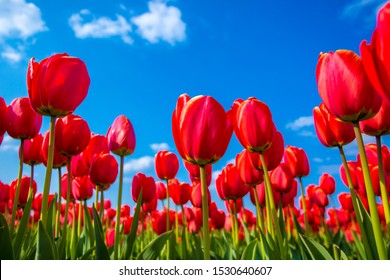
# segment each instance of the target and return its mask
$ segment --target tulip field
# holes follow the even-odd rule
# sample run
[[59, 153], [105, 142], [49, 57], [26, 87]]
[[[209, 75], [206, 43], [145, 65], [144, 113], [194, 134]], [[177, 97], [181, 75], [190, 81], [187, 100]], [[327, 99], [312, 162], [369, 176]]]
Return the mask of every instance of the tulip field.
[[[8, 104], [0, 96], [0, 145], [5, 134], [19, 142], [19, 161], [18, 178], [11, 182], [0, 181], [0, 259], [25, 260], [308, 260], [390, 260], [390, 150], [382, 141], [390, 132], [390, 1], [380, 9], [371, 42], [362, 41], [359, 54], [349, 50], [338, 50], [319, 54], [316, 70], [316, 81], [322, 102], [312, 110], [317, 139], [325, 146], [340, 151], [340, 177], [348, 191], [336, 190], [336, 179], [325, 172], [313, 183], [304, 179], [310, 174], [309, 158], [302, 148], [285, 143], [283, 136], [275, 124], [269, 106], [255, 96], [245, 99], [238, 97], [227, 111], [213, 96], [180, 94], [173, 105], [171, 128], [176, 151], [159, 150], [154, 157], [155, 174], [135, 173], [131, 185], [131, 197], [136, 206], [132, 209], [122, 201], [124, 190], [124, 161], [136, 150], [136, 133], [129, 118], [124, 115], [117, 116], [104, 136], [90, 130], [88, 122], [74, 112], [88, 94], [91, 77], [83, 60], [66, 54], [55, 54], [38, 62], [33, 58], [28, 63], [26, 74], [28, 97], [17, 98]], [[234, 161], [227, 164], [214, 179], [212, 166], [224, 156], [234, 134], [242, 146]], [[347, 160], [343, 149], [355, 140], [360, 151], [354, 160]], [[34, 168], [42, 163], [46, 168], [43, 186], [38, 187], [34, 177]], [[182, 183], [177, 177], [181, 161], [191, 180]], [[210, 196], [210, 184], [214, 180], [219, 202]], [[50, 128], [45, 133], [41, 131], [43, 118], [50, 119]], [[364, 143], [363, 135], [375, 136], [375, 143]], [[60, 173], [58, 183], [52, 183], [53, 171]], [[338, 207], [331, 203], [332, 194], [337, 194]], [[107, 199], [107, 192], [115, 193], [116, 201]], [[249, 207], [243, 203], [245, 197], [253, 204]], [[109, 188], [116, 182], [119, 188]]]

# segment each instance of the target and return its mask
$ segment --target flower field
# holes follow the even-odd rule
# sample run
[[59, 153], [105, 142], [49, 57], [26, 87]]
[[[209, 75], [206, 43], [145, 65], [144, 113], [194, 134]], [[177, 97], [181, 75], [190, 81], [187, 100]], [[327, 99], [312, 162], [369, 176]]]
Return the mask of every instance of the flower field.
[[[28, 97], [15, 98], [9, 105], [0, 96], [0, 145], [5, 134], [20, 142], [18, 178], [11, 182], [0, 181], [0, 259], [27, 260], [243, 260], [390, 260], [390, 151], [382, 141], [390, 132], [390, 1], [380, 9], [371, 42], [362, 41], [359, 54], [349, 50], [339, 50], [319, 54], [316, 70], [316, 80], [322, 103], [312, 109], [317, 139], [326, 147], [337, 149], [340, 155], [340, 176], [348, 191], [338, 193], [339, 208], [331, 204], [331, 196], [336, 193], [336, 180], [326, 172], [318, 178], [318, 184], [308, 184], [303, 180], [310, 172], [309, 160], [303, 148], [287, 144], [274, 122], [272, 113], [267, 104], [255, 97], [245, 99], [237, 98], [227, 111], [213, 96], [180, 94], [173, 107], [171, 127], [176, 151], [159, 150], [155, 156], [153, 176], [139, 172], [132, 178], [131, 197], [136, 204], [134, 210], [122, 202], [124, 179], [124, 161], [136, 150], [136, 133], [130, 119], [124, 115], [117, 116], [104, 136], [90, 130], [88, 122], [74, 112], [88, 94], [91, 78], [83, 59], [65, 54], [55, 54], [38, 62], [33, 58], [28, 63], [26, 74]], [[213, 165], [224, 156], [233, 134], [242, 146], [233, 163], [228, 163], [217, 176], [213, 179]], [[46, 170], [42, 194], [38, 193], [33, 168], [44, 163]], [[343, 148], [353, 141], [357, 141], [359, 152], [354, 161], [347, 161]], [[181, 160], [189, 174], [190, 182], [180, 182], [177, 177]], [[209, 187], [214, 179], [218, 196], [225, 206], [223, 210], [211, 197]], [[50, 130], [42, 132], [42, 118], [50, 118]], [[363, 135], [375, 136], [376, 143], [364, 144]], [[255, 211], [251, 211], [243, 202], [244, 197], [249, 197]], [[59, 183], [52, 185], [53, 171], [59, 172]], [[107, 200], [107, 192], [115, 192], [116, 201]], [[109, 188], [117, 181], [118, 189]]]

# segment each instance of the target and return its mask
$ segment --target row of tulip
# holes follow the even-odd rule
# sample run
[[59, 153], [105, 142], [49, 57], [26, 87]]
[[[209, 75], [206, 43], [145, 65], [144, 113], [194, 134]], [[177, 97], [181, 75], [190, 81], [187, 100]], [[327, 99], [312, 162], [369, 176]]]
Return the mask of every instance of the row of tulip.
[[[187, 94], [180, 95], [172, 115], [172, 133], [177, 151], [189, 173], [191, 184], [177, 181], [179, 159], [176, 154], [168, 151], [159, 151], [155, 157], [156, 176], [162, 181], [156, 182], [153, 176], [137, 172], [132, 181], [131, 194], [136, 204], [133, 216], [128, 205], [122, 205], [124, 158], [133, 154], [136, 144], [135, 132], [129, 119], [124, 114], [117, 117], [104, 135], [92, 134], [86, 121], [73, 113], [87, 96], [90, 80], [86, 66], [82, 60], [65, 54], [56, 54], [38, 63], [32, 58], [28, 64], [27, 79], [28, 97], [17, 98], [8, 105], [0, 98], [0, 144], [5, 133], [20, 141], [18, 178], [9, 185], [0, 183], [0, 255], [1, 259], [212, 259], [390, 259], [390, 217], [389, 196], [390, 154], [380, 137], [390, 133], [389, 115], [390, 97], [390, 62], [387, 56], [390, 20], [390, 2], [380, 10], [371, 44], [361, 43], [361, 57], [348, 49], [319, 54], [316, 72], [318, 91], [323, 101], [313, 112], [317, 135], [323, 146], [339, 148], [342, 164], [340, 174], [349, 191], [339, 193], [340, 208], [329, 207], [329, 201], [335, 190], [335, 179], [326, 173], [321, 176], [318, 184], [309, 184], [305, 189], [302, 178], [310, 173], [309, 161], [303, 149], [285, 144], [281, 133], [276, 127], [269, 106], [256, 98], [237, 99], [227, 112], [212, 96], [197, 96], [192, 98]], [[225, 201], [227, 213], [211, 200], [209, 188], [212, 174], [212, 165], [220, 160], [225, 153], [234, 132], [244, 149], [237, 156], [234, 163], [227, 164], [215, 179], [218, 196]], [[36, 195], [37, 186], [34, 180], [34, 165], [45, 163], [46, 170], [43, 192]], [[356, 139], [359, 149], [356, 161], [347, 161], [342, 147]], [[104, 199], [105, 194], [118, 179], [116, 209], [112, 209], [110, 200]], [[53, 167], [59, 171], [58, 191], [50, 193]], [[40, 132], [43, 116], [50, 116], [50, 129], [43, 136]], [[256, 210], [254, 214], [244, 205], [243, 199], [248, 194]], [[375, 137], [376, 143], [364, 145], [361, 132]], [[30, 177], [22, 176], [24, 164], [30, 165]], [[162, 210], [157, 210], [158, 199], [164, 204]], [[299, 206], [294, 205], [300, 188]], [[95, 200], [87, 205], [92, 196], [95, 189]], [[66, 165], [66, 174], [61, 173]]]

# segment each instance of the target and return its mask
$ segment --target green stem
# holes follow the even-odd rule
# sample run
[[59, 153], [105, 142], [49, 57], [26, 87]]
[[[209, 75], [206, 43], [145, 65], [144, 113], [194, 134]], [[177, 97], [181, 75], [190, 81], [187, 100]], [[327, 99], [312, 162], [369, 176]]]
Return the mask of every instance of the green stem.
[[308, 235], [310, 231], [310, 225], [308, 221], [307, 207], [306, 202], [304, 189], [303, 184], [302, 177], [299, 177], [299, 180], [301, 192], [301, 196], [303, 209], [304, 215], [305, 231], [306, 235]]
[[120, 156], [120, 167], [119, 182], [118, 195], [117, 210], [116, 215], [115, 232], [114, 251], [114, 259], [117, 260], [119, 255], [119, 250], [120, 234], [119, 230], [120, 222], [120, 214], [122, 197], [123, 181], [123, 174], [124, 160], [124, 156]]
[[99, 186], [95, 185], [95, 206], [96, 210], [98, 210], [99, 194]]
[[18, 174], [18, 178], [16, 190], [14, 198], [13, 205], [11, 220], [10, 227], [10, 233], [11, 239], [13, 235], [15, 230], [15, 222], [17, 209], [20, 191], [21, 185], [21, 181], [23, 169], [23, 163], [24, 143], [24, 139], [21, 139], [20, 144], [20, 150], [19, 157], [20, 157]]
[[210, 260], [210, 239], [209, 224], [208, 219], [209, 221], [209, 216], [208, 201], [207, 192], [206, 173], [205, 166], [200, 166], [201, 187], [202, 203], [202, 208], [203, 230], [204, 252], [204, 259], [206, 260]]
[[386, 183], [383, 165], [381, 143], [381, 136], [376, 136], [377, 151], [378, 159], [379, 178], [380, 182], [380, 188], [382, 201], [385, 215], [385, 219], [387, 227], [387, 234], [390, 234], [390, 212], [389, 201], [386, 188]]
[[[77, 226], [76, 215], [77, 217], [76, 209], [76, 205], [74, 201], [73, 203], [73, 222], [72, 224], [73, 226], [71, 240], [71, 258], [74, 259], [75, 259], [76, 249], [76, 240], [78, 239], [77, 236]], [[66, 223], [65, 226], [66, 228]]]
[[67, 225], [69, 213], [70, 194], [71, 190], [71, 171], [70, 173], [71, 167], [71, 159], [69, 156], [67, 159], [67, 171], [68, 169], [67, 178], [67, 184], [66, 201], [65, 206], [64, 221], [63, 236], [67, 237]]
[[234, 241], [234, 245], [237, 246], [238, 246], [239, 236], [239, 231], [237, 217], [237, 207], [236, 200], [233, 200], [234, 203], [233, 208], [233, 222], [235, 229], [235, 235], [233, 239]]
[[258, 196], [258, 194], [256, 186], [254, 186], [255, 204], [256, 208], [256, 212], [257, 220], [256, 218], [258, 228], [260, 231], [263, 230], [263, 224], [261, 212]]
[[55, 224], [56, 232], [56, 236], [58, 237], [60, 233], [60, 221], [61, 213], [62, 195], [62, 182], [61, 178], [62, 176], [61, 167], [59, 167], [58, 170], [59, 185], [58, 198], [57, 208], [56, 225]]
[[44, 185], [42, 201], [41, 219], [44, 226], [46, 227], [47, 214], [48, 200], [48, 195], [49, 197], [51, 179], [53, 163], [54, 151], [55, 129], [55, 127], [56, 117], [52, 116], [50, 118], [50, 125], [48, 155], [46, 171]]
[[81, 199], [79, 202], [79, 206], [78, 221], [78, 235], [76, 236], [80, 237], [81, 235], [82, 219], [83, 203], [83, 202]]
[[104, 193], [103, 188], [100, 192], [99, 190], [100, 194], [100, 202], [99, 215], [102, 223], [103, 225], [104, 209]]
[[342, 146], [338, 146], [343, 165], [347, 179], [354, 211], [356, 215], [356, 220], [358, 224], [362, 238], [362, 239], [366, 253], [368, 259], [373, 259], [371, 250], [363, 224], [362, 218], [363, 216], [360, 208], [357, 201], [357, 196], [353, 186], [352, 180], [350, 172], [344, 151]]
[[[167, 186], [166, 187], [166, 195], [167, 205], [166, 222], [166, 231], [169, 231], [170, 227], [170, 203], [169, 186], [169, 181], [167, 178], [166, 182]], [[167, 252], [166, 259], [169, 260], [170, 258], [170, 238], [168, 238], [166, 246], [167, 250]]]
[[358, 121], [353, 123], [353, 124], [357, 142], [358, 144], [359, 151], [363, 173], [367, 196], [370, 212], [376, 245], [377, 247], [379, 257], [382, 261], [387, 258], [383, 238], [377, 207], [375, 196], [373, 190], [369, 167], [368, 164], [365, 151], [364, 144], [360, 129]]

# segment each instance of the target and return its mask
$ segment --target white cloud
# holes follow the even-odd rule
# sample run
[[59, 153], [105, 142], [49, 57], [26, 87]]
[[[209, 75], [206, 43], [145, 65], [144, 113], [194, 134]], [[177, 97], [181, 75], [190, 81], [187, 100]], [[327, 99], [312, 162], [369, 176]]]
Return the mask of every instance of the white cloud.
[[8, 135], [4, 135], [4, 137], [2, 142], [0, 145], [0, 151], [7, 152], [5, 151], [18, 152], [19, 150], [20, 141], [15, 139], [14, 139]]
[[163, 150], [170, 150], [170, 147], [168, 143], [162, 142], [164, 143], [154, 143], [150, 145], [150, 148], [155, 152], [157, 152]]
[[300, 136], [309, 137], [317, 137], [315, 133], [311, 131], [305, 130], [303, 130], [298, 133]]
[[289, 129], [296, 131], [301, 129], [301, 128], [310, 126], [314, 125], [314, 120], [312, 116], [302, 116], [292, 122], [286, 124], [286, 128]]
[[166, 3], [156, 0], [148, 2], [149, 11], [141, 15], [132, 17], [131, 21], [138, 27], [138, 32], [141, 37], [152, 43], [156, 43], [160, 41], [165, 41], [172, 45], [178, 42], [184, 41], [186, 37], [186, 25], [181, 18], [181, 11], [177, 7], [169, 6]]
[[324, 162], [323, 161], [323, 159], [321, 158], [315, 157], [317, 158], [313, 158], [313, 162], [320, 163]]
[[322, 165], [318, 167], [317, 172], [319, 174], [328, 173], [332, 175], [336, 175], [340, 173], [339, 172], [341, 164], [330, 164], [328, 165]]
[[[81, 39], [90, 38], [107, 38], [117, 36], [121, 37], [124, 42], [128, 44], [133, 44], [133, 39], [129, 35], [132, 29], [131, 25], [122, 15], [117, 15], [115, 20], [105, 17], [93, 18], [89, 10], [81, 10], [80, 12], [72, 15], [69, 19], [69, 23], [75, 33], [76, 37]], [[90, 17], [87, 19], [85, 18]]]
[[21, 50], [19, 50], [5, 44], [4, 49], [1, 53], [1, 57], [2, 57], [6, 60], [7, 60], [11, 63], [16, 63], [20, 62], [23, 58], [23, 51]]
[[341, 16], [343, 19], [358, 20], [362, 20], [367, 23], [375, 22], [377, 13], [379, 9], [386, 1], [380, 0], [353, 0], [345, 6], [342, 12]]
[[154, 166], [154, 157], [150, 156], [144, 156], [139, 158], [130, 160], [124, 164], [124, 171], [125, 173], [130, 172], [141, 172], [149, 169]]

